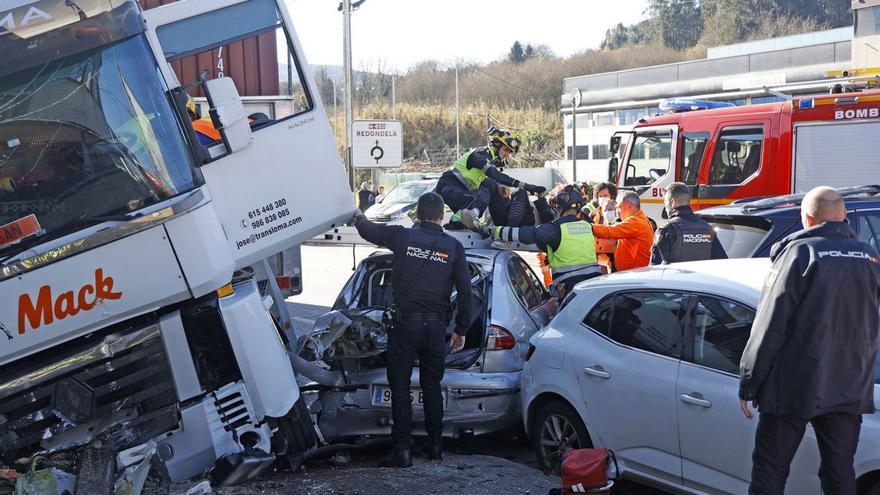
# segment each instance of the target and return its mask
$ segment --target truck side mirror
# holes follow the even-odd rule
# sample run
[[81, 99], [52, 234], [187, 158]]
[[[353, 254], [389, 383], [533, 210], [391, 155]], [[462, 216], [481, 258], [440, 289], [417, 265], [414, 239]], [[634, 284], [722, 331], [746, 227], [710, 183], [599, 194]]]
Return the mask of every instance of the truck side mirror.
[[609, 160], [608, 169], [608, 182], [613, 183], [611, 184], [616, 184], [618, 179], [617, 174], [618, 176], [618, 167], [619, 163], [617, 157], [613, 157]]
[[252, 134], [245, 109], [233, 80], [227, 76], [203, 82], [203, 86], [210, 107], [209, 112], [214, 125], [221, 135], [224, 143], [229, 153], [234, 153], [249, 146], [252, 141]]
[[619, 151], [621, 143], [621, 136], [617, 135], [613, 135], [610, 140], [609, 149], [612, 154], [616, 154]]

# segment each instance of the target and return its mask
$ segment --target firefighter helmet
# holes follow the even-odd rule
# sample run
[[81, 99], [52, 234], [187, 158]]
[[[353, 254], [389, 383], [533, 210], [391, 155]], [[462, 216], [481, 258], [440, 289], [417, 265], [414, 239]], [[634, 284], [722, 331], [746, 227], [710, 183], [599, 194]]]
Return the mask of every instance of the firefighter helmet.
[[521, 142], [518, 136], [510, 132], [493, 126], [488, 130], [489, 144], [492, 145], [503, 145], [509, 149], [514, 154], [518, 152]]

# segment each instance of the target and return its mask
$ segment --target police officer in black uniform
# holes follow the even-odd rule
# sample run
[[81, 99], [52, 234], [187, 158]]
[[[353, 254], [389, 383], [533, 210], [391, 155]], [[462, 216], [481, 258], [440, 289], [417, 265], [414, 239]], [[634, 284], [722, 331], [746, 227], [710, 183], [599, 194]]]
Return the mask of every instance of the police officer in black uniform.
[[[361, 236], [368, 241], [389, 248], [394, 254], [392, 278], [392, 287], [397, 316], [390, 332], [387, 353], [387, 377], [391, 392], [394, 448], [390, 454], [380, 462], [380, 467], [408, 467], [412, 465], [411, 449], [412, 411], [410, 389], [414, 361], [418, 356], [420, 385], [423, 391], [426, 432], [428, 436], [428, 455], [431, 460], [442, 460], [443, 400], [440, 384], [445, 370], [445, 357], [450, 346], [455, 353], [463, 348], [465, 335], [472, 319], [470, 274], [462, 243], [442, 231], [441, 224], [444, 214], [444, 201], [437, 193], [429, 192], [419, 198], [416, 213], [419, 223], [413, 228], [375, 224], [369, 221], [360, 213], [355, 214], [355, 225]], [[458, 291], [456, 327], [450, 342], [446, 342], [446, 332], [450, 311], [450, 298], [453, 286]]]
[[714, 230], [709, 223], [695, 215], [690, 205], [690, 190], [684, 183], [676, 182], [667, 187], [664, 196], [665, 207], [669, 217], [669, 222], [658, 229], [651, 254], [651, 264], [654, 265], [713, 259], [727, 259], [727, 255]]
[[823, 494], [855, 495], [858, 489], [853, 462], [859, 439], [862, 415], [874, 412], [875, 363], [877, 358], [880, 294], [880, 252], [860, 239], [846, 223], [847, 213], [843, 197], [833, 189], [821, 187], [812, 190], [802, 199], [801, 214], [805, 229], [786, 238], [771, 249], [772, 266], [764, 287], [749, 338], [740, 362], [740, 394], [742, 412], [751, 420], [753, 414], [747, 403], [757, 404], [760, 413], [755, 436], [750, 495], [783, 495], [792, 460], [802, 440], [808, 423], [812, 425], [818, 443], [821, 462], [819, 474]]

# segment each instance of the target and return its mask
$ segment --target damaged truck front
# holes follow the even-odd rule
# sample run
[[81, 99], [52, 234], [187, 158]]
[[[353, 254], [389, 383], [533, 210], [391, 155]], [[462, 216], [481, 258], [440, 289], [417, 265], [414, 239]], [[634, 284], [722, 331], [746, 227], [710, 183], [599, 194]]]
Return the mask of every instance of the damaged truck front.
[[[283, 3], [272, 0], [185, 0], [144, 13], [132, 0], [43, 0], [0, 4], [0, 188], [0, 467], [41, 453], [74, 452], [79, 458], [78, 493], [102, 493], [113, 473], [138, 457], [131, 452], [154, 452], [160, 468], [172, 482], [199, 475], [216, 464], [227, 482], [254, 476], [281, 455], [295, 455], [314, 444], [314, 428], [303, 405], [288, 354], [286, 330], [268, 311], [284, 303], [271, 297], [274, 278], [264, 259], [310, 238], [349, 217], [354, 207], [329, 125], [304, 61]], [[300, 96], [288, 115], [248, 119], [231, 78], [203, 76], [182, 86], [169, 61], [180, 55], [222, 52], [225, 46], [248, 37], [273, 40], [288, 53], [289, 92]], [[219, 140], [201, 145], [190, 123], [186, 92], [204, 91]], [[323, 177], [319, 183], [296, 180], [300, 176]]]

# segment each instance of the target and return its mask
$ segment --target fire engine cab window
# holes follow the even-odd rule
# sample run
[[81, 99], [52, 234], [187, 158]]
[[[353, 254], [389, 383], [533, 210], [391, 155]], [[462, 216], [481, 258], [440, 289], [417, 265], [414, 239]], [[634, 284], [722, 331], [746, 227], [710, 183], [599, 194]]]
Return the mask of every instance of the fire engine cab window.
[[[223, 77], [233, 78], [254, 130], [267, 126], [284, 118], [311, 110], [313, 103], [301, 76], [301, 68], [274, 1], [270, 0], [252, 0], [158, 27], [157, 33], [164, 53], [181, 84], [193, 83], [200, 72], [208, 70], [208, 79]], [[198, 110], [197, 118], [205, 118], [208, 113], [207, 102], [200, 90], [192, 90]], [[225, 26], [221, 31], [214, 26]]]
[[696, 185], [702, 160], [705, 150], [709, 135], [705, 133], [700, 134], [685, 134], [683, 140], [683, 150], [679, 173], [679, 181], [689, 185]]
[[722, 130], [715, 147], [710, 170], [708, 185], [736, 185], [745, 181], [760, 169], [762, 158], [763, 127], [728, 129]]
[[625, 186], [634, 186], [649, 185], [667, 173], [671, 164], [671, 152], [672, 132], [659, 132], [657, 133], [645, 133], [636, 135], [625, 171]]

